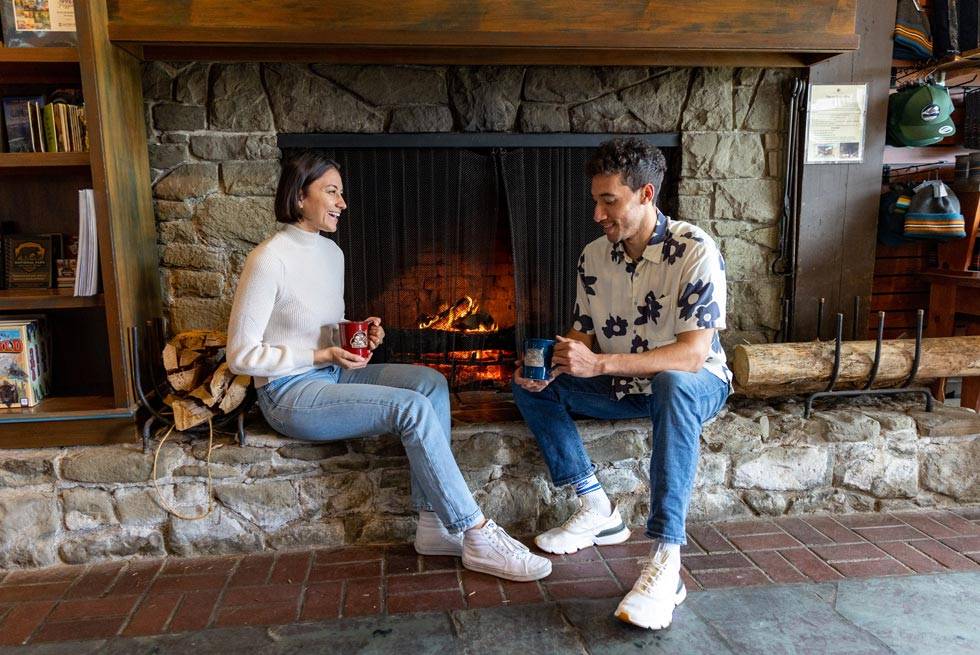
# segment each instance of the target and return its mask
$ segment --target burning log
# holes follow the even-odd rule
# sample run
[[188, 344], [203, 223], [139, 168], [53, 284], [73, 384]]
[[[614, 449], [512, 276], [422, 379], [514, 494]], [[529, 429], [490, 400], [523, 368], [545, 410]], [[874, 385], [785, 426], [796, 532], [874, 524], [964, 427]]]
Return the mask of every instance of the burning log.
[[490, 313], [480, 311], [479, 304], [469, 296], [465, 296], [451, 305], [442, 307], [435, 315], [425, 314], [421, 315], [418, 320], [419, 329], [430, 329], [446, 331], [467, 332], [488, 332], [495, 331], [499, 328]]

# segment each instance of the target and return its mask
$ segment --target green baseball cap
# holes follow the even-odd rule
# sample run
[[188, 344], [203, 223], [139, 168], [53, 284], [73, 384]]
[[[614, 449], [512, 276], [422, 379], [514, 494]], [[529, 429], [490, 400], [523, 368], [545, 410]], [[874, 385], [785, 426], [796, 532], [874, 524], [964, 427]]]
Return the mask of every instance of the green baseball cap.
[[955, 126], [950, 116], [954, 109], [947, 88], [936, 83], [909, 87], [891, 95], [889, 101], [887, 140], [890, 145], [901, 146], [921, 146], [934, 144], [955, 133]]

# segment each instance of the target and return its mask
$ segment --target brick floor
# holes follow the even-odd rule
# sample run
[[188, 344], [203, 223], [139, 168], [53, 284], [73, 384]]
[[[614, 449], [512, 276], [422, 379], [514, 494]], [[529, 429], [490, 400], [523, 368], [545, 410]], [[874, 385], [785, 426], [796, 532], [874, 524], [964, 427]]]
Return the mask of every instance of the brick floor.
[[[456, 558], [418, 556], [410, 545], [370, 546], [206, 558], [122, 561], [34, 570], [0, 571], [0, 646], [82, 639], [174, 633], [219, 626], [268, 625], [380, 614], [518, 605], [573, 598], [619, 597], [633, 584], [651, 544], [639, 533], [621, 545], [589, 548], [568, 556], [551, 556], [554, 574], [540, 582], [515, 583], [464, 570]], [[689, 544], [684, 547], [682, 576], [689, 591], [766, 584], [834, 581], [843, 579], [980, 569], [980, 506], [958, 509], [859, 515], [797, 517], [689, 525]]]

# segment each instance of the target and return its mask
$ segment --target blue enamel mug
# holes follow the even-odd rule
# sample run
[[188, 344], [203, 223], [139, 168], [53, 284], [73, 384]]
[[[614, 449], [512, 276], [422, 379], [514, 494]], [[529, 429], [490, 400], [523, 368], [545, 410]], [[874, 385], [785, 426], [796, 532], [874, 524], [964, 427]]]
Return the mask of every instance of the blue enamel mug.
[[522, 376], [527, 379], [538, 380], [548, 380], [552, 365], [552, 357], [556, 340], [548, 339], [531, 339], [524, 340], [524, 355]]

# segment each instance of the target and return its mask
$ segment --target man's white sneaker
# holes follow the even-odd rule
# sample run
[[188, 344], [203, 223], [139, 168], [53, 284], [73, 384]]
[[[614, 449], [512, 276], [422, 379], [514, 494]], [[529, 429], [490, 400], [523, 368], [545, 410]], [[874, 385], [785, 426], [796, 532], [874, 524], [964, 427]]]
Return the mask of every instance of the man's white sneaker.
[[551, 562], [547, 559], [531, 553], [527, 547], [511, 537], [501, 528], [491, 520], [487, 520], [484, 527], [465, 531], [463, 545], [462, 563], [465, 568], [513, 581], [522, 582], [537, 580], [550, 575], [552, 568]]
[[671, 624], [673, 611], [686, 597], [686, 589], [679, 576], [679, 562], [671, 562], [668, 552], [661, 550], [646, 564], [632, 589], [620, 602], [614, 615], [621, 620], [640, 627], [656, 630], [667, 628]]
[[414, 543], [415, 551], [422, 555], [440, 555], [462, 557], [463, 548], [462, 544], [463, 538], [462, 532], [455, 534], [450, 533], [443, 524], [433, 512], [420, 511]]
[[622, 520], [618, 507], [614, 507], [610, 516], [605, 517], [580, 502], [580, 508], [561, 526], [538, 535], [535, 539], [536, 545], [543, 551], [555, 554], [570, 554], [592, 545], [606, 545], [622, 543], [630, 537], [630, 531]]

